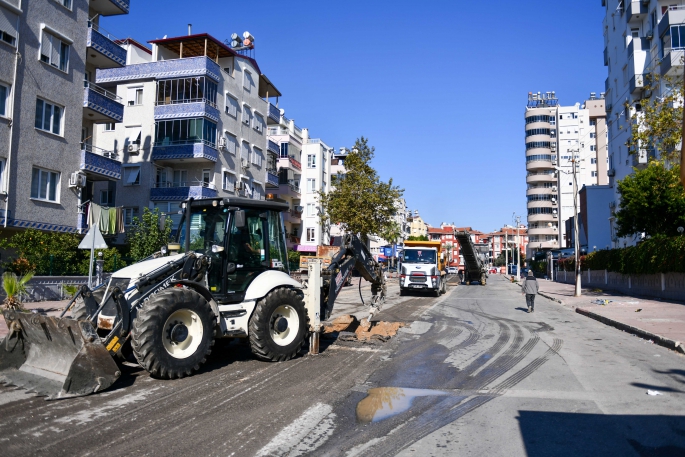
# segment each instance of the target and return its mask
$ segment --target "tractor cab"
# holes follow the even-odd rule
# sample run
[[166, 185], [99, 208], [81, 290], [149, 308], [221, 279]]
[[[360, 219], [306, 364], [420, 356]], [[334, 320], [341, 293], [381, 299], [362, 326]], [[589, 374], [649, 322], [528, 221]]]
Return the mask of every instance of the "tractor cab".
[[219, 199], [188, 200], [182, 204], [183, 214], [177, 233], [178, 248], [182, 253], [191, 251], [206, 256], [210, 261], [207, 276], [208, 288], [218, 303], [236, 303], [241, 302], [250, 283], [261, 273], [268, 270], [278, 270], [288, 273], [287, 251], [282, 212], [288, 209], [287, 203], [270, 200], [263, 201], [237, 197]]

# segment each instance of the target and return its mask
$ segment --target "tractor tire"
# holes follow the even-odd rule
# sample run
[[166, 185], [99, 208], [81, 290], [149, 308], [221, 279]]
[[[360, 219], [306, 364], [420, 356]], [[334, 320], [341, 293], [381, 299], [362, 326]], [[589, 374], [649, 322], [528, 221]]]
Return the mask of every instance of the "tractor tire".
[[295, 290], [284, 288], [279, 288], [271, 291], [257, 303], [249, 322], [249, 339], [252, 353], [259, 359], [267, 361], [283, 361], [291, 359], [297, 355], [304, 343], [309, 330], [309, 320], [303, 299]]
[[433, 291], [433, 295], [436, 297], [440, 297], [440, 296], [442, 292], [442, 284], [441, 282], [438, 286], [438, 288]]
[[216, 317], [210, 305], [204, 297], [190, 289], [173, 287], [159, 292], [140, 308], [133, 324], [131, 335], [131, 342], [133, 353], [139, 364], [155, 378], [166, 379], [180, 378], [194, 374], [206, 360], [214, 344]]

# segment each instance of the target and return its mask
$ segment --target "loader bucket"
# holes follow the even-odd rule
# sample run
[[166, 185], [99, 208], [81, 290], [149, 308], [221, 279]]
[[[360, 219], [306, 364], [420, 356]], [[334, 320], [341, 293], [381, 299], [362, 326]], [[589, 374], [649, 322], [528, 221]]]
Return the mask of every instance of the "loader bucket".
[[52, 400], [86, 395], [106, 389], [113, 384], [120, 375], [119, 369], [98, 336], [90, 321], [77, 321], [70, 318], [61, 318], [4, 309], [3, 314], [10, 332], [0, 344], [0, 383], [21, 387]]

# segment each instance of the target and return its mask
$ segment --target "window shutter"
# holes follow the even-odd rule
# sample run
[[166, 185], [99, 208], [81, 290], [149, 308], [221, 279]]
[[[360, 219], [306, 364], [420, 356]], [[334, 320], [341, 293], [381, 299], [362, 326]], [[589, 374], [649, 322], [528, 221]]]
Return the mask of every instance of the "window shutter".
[[17, 25], [18, 16], [4, 8], [0, 7], [0, 31], [4, 32], [9, 35], [10, 35], [16, 39], [17, 33], [16, 25]]
[[49, 36], [51, 41], [51, 59], [50, 63], [54, 66], [59, 67], [60, 65], [60, 48], [61, 43], [58, 39], [53, 36]]

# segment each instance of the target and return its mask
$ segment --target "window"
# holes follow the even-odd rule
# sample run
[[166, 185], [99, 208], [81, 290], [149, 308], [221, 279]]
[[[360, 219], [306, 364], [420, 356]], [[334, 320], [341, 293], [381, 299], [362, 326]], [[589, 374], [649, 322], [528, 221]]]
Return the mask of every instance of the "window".
[[288, 152], [288, 148], [289, 144], [287, 143], [280, 143], [280, 158], [287, 158], [289, 157]]
[[189, 187], [188, 180], [188, 174], [187, 170], [173, 170], [173, 187]]
[[249, 127], [251, 124], [252, 118], [252, 114], [250, 108], [246, 105], [244, 105], [243, 108], [242, 123]]
[[15, 14], [0, 6], [0, 40], [12, 46], [16, 45], [17, 30], [16, 28], [17, 26], [18, 16]]
[[127, 94], [128, 106], [143, 105], [143, 87], [129, 87], [127, 90]]
[[589, 126], [596, 126], [596, 119], [591, 119], [589, 124], [591, 125]]
[[72, 6], [72, 0], [56, 0], [57, 2], [66, 8], [71, 10]]
[[69, 56], [69, 52], [70, 48], [69, 44], [65, 42], [53, 35], [43, 30], [41, 43], [40, 58], [41, 61], [53, 66], [64, 72], [68, 72]]
[[595, 146], [593, 145], [590, 146], [590, 151], [595, 151]]
[[155, 183], [156, 187], [160, 188], [167, 187], [168, 185], [167, 170], [163, 168], [156, 168], [156, 179]]
[[230, 133], [226, 132], [226, 151], [232, 154], [236, 154], [238, 141], [236, 137]]
[[140, 184], [140, 166], [134, 166], [130, 167], [123, 167], [124, 175], [124, 181], [123, 179], [124, 186], [131, 186]]
[[264, 129], [264, 122], [263, 117], [257, 114], [255, 114], [254, 118], [253, 127], [256, 131], [262, 133]]
[[316, 215], [315, 203], [307, 203], [306, 214], [307, 216], [311, 217]]
[[212, 181], [212, 174], [210, 169], [203, 169], [202, 174], [202, 184], [204, 187], [208, 187], [211, 185]]
[[0, 84], [0, 116], [8, 116], [8, 103], [10, 91], [9, 87], [3, 84]]
[[243, 80], [243, 85], [244, 89], [249, 93], [254, 85], [254, 83], [252, 78], [252, 74], [249, 71], [245, 70], [243, 74], [244, 75]]
[[155, 145], [161, 146], [165, 145], [180, 144], [205, 143], [212, 147], [216, 147], [216, 124], [204, 118], [195, 118], [191, 119], [179, 119], [155, 122]]
[[5, 174], [6, 163], [5, 159], [0, 158], [0, 193], [2, 193], [6, 192], [5, 185], [4, 172]]
[[239, 103], [236, 98], [226, 93], [225, 100], [225, 113], [237, 119], [237, 115]]
[[316, 237], [315, 232], [315, 228], [307, 228], [306, 235], [307, 233], [307, 241], [314, 242]]
[[262, 150], [256, 147], [253, 148], [252, 160], [252, 164], [261, 167], [263, 162], [263, 157]]
[[316, 179], [314, 178], [308, 178], [307, 181], [307, 192], [309, 192], [311, 193], [316, 191]]
[[133, 218], [138, 217], [138, 208], [125, 208], [123, 209], [124, 221], [124, 225], [128, 226], [133, 224]]
[[249, 145], [246, 141], [242, 143], [241, 154], [241, 160], [245, 160], [248, 164], [249, 163], [250, 155], [250, 150]]
[[60, 173], [35, 167], [32, 170], [31, 194], [31, 198], [41, 200], [53, 202], [57, 202], [59, 198], [59, 189]]
[[223, 174], [222, 186], [223, 190], [230, 192], [234, 192], [235, 190], [235, 185], [236, 179], [234, 175], [227, 171], [224, 171]]
[[592, 177], [597, 177], [597, 173], [596, 171], [592, 171], [591, 174]]
[[62, 120], [63, 108], [40, 99], [37, 98], [35, 118], [35, 128], [53, 133], [58, 135], [62, 134], [61, 122]]
[[597, 159], [595, 158], [591, 158], [591, 164], [595, 164], [597, 163]]
[[109, 190], [101, 190], [100, 193], [100, 205], [107, 206], [112, 207], [110, 206], [114, 206], [114, 190], [113, 190], [107, 189]]
[[198, 102], [204, 102], [216, 107], [217, 97], [217, 83], [202, 76], [197, 77], [183, 78], [158, 81], [157, 88], [156, 105], [162, 105]]
[[107, 132], [111, 131], [115, 131], [115, 123], [109, 122], [111, 123], [106, 123], [104, 124], [104, 128], [103, 130]]
[[309, 154], [307, 157], [307, 167], [310, 168], [316, 168], [316, 155], [314, 154]]
[[595, 138], [595, 136], [596, 136], [594, 132], [590, 132], [590, 138]]

